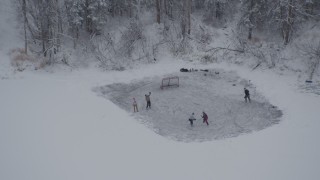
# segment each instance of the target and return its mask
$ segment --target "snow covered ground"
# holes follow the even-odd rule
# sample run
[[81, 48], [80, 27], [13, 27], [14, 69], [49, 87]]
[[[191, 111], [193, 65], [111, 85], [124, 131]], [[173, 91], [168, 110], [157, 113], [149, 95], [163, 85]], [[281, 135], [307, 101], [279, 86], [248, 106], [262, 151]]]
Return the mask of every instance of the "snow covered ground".
[[157, 64], [143, 67], [139, 69], [121, 72], [112, 72], [102, 73], [92, 69], [69, 72], [64, 71], [52, 73], [42, 72], [24, 72], [14, 75], [14, 78], [1, 80], [0, 106], [1, 122], [0, 120], [1, 164], [0, 173], [1, 179], [316, 179], [320, 177], [319, 166], [320, 158], [319, 154], [320, 144], [318, 140], [320, 124], [319, 119], [320, 96], [313, 94], [301, 93], [296, 86], [296, 78], [276, 75], [271, 72], [256, 71], [252, 72], [245, 68], [223, 64], [210, 66], [238, 72], [241, 77], [251, 80], [259, 92], [274, 105], [285, 112], [280, 123], [264, 130], [232, 138], [202, 142], [182, 143], [163, 137], [136, 121], [134, 116], [108, 100], [97, 95], [92, 88], [115, 83], [125, 83], [151, 76], [160, 76], [174, 72], [181, 67], [193, 67], [202, 68], [202, 65], [186, 64], [182, 62], [163, 61]]

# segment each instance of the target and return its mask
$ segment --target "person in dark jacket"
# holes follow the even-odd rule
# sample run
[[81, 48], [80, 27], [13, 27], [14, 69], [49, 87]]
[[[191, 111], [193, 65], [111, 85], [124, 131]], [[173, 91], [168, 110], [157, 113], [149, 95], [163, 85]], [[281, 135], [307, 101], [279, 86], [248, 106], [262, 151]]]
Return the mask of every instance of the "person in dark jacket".
[[190, 125], [193, 126], [193, 121], [195, 121], [196, 120], [194, 116], [194, 113], [192, 113], [192, 114], [189, 118]]
[[245, 96], [244, 99], [245, 97], [245, 101], [246, 103], [248, 99], [250, 103], [251, 102], [249, 90], [245, 88], [244, 89]]
[[151, 102], [150, 98], [151, 92], [149, 92], [148, 96], [146, 93], [145, 98], [146, 99], [147, 103], [146, 109], [151, 109]]
[[203, 123], [207, 123], [205, 124], [209, 125], [208, 120], [208, 116], [203, 110], [203, 116], [202, 114], [203, 122]]

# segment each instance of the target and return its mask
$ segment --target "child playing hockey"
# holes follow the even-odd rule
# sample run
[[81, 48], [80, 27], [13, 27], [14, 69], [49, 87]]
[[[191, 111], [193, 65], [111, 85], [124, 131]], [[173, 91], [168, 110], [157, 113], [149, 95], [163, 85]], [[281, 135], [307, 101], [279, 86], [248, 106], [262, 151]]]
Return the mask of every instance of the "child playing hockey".
[[191, 113], [193, 114], [189, 117], [190, 125], [193, 126], [193, 121], [195, 121], [196, 120], [194, 116], [194, 113]]
[[208, 116], [203, 110], [203, 116], [202, 114], [203, 122], [203, 123], [207, 123], [205, 124], [209, 125], [208, 120]]
[[134, 112], [138, 112], [138, 108], [137, 103], [134, 97], [133, 99], [133, 104]]

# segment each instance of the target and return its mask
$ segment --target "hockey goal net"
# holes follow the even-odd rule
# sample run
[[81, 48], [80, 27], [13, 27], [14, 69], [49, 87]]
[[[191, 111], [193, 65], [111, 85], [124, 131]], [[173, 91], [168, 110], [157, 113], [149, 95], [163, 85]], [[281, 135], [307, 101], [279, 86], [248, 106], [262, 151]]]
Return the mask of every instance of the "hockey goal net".
[[163, 89], [165, 87], [169, 87], [173, 86], [175, 87], [179, 87], [179, 77], [177, 76], [173, 76], [175, 77], [167, 77], [162, 79], [162, 82], [160, 88]]

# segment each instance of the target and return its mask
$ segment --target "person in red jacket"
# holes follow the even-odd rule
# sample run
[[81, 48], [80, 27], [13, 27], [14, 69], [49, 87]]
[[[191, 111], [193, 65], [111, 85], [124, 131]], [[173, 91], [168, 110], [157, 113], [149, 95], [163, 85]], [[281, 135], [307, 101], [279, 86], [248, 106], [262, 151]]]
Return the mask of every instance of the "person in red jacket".
[[203, 110], [203, 116], [202, 114], [203, 122], [203, 123], [207, 123], [205, 124], [209, 125], [208, 120], [208, 116]]

